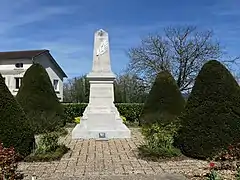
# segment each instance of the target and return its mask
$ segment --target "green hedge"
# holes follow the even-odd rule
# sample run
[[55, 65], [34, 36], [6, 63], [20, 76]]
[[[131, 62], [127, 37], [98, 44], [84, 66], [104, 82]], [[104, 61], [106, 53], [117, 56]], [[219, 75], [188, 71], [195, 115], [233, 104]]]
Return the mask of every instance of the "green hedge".
[[[143, 105], [143, 103], [117, 103], [115, 104], [120, 114], [121, 115], [125, 117], [126, 117], [127, 121], [133, 122], [137, 122], [139, 121], [139, 117], [141, 113]], [[87, 103], [63, 103], [65, 115], [67, 119], [67, 122], [71, 123], [72, 122], [73, 122], [75, 117], [82, 116], [85, 109], [87, 105]]]

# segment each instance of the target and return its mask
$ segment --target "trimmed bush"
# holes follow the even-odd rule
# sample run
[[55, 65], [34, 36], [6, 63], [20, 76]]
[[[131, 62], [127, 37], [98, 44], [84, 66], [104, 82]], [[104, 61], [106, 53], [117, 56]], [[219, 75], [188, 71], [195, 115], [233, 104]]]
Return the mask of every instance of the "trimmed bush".
[[75, 123], [75, 118], [78, 117], [82, 117], [83, 115], [83, 113], [88, 104], [86, 103], [62, 103], [64, 109], [64, 113], [66, 118], [66, 121], [69, 123]]
[[141, 114], [140, 121], [141, 125], [150, 125], [156, 123], [163, 124], [167, 124], [172, 122], [176, 117], [180, 115], [184, 108], [185, 102], [185, 101], [174, 79], [171, 74], [167, 71], [163, 71], [158, 74], [149, 94], [147, 99], [144, 105], [143, 110]]
[[22, 83], [16, 98], [23, 108], [30, 122], [31, 126], [35, 133], [42, 133], [46, 131], [54, 131], [58, 127], [64, 125], [63, 108], [57, 97], [52, 85], [51, 81], [45, 69], [39, 64], [33, 64], [25, 73], [23, 78]]
[[204, 65], [198, 75], [191, 93], [188, 99], [185, 111], [180, 118], [180, 121], [182, 126], [179, 131], [179, 134], [175, 142], [185, 155], [192, 157], [204, 159], [211, 158], [219, 153], [223, 149], [227, 148], [229, 144], [233, 144], [240, 141], [240, 91], [239, 86], [229, 71], [219, 62], [215, 60], [211, 60]]
[[139, 122], [140, 113], [141, 113], [143, 107], [143, 103], [116, 103], [115, 105], [117, 108], [121, 116], [124, 116], [126, 119], [126, 121], [134, 123], [135, 122]]
[[29, 126], [28, 121], [23, 110], [15, 99], [12, 95], [7, 87], [1, 74], [0, 75], [0, 140], [4, 145], [6, 148], [11, 146], [15, 148], [16, 152], [19, 153], [24, 156], [30, 154], [33, 147], [34, 141], [34, 136], [32, 131], [30, 127]]
[[[125, 117], [127, 121], [132, 122], [138, 122], [139, 120], [140, 113], [142, 109], [143, 105], [142, 103], [117, 103], [115, 104], [120, 114], [120, 115]], [[87, 103], [74, 103], [66, 104], [68, 103], [64, 104], [63, 103], [65, 116], [67, 120], [67, 122], [72, 123], [74, 122], [75, 117], [80, 117], [82, 116], [84, 111], [87, 106]]]

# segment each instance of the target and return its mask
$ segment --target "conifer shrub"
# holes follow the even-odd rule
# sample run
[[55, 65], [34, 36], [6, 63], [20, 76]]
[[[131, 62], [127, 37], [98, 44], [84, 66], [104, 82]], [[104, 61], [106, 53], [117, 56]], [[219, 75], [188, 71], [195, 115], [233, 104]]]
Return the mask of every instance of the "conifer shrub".
[[179, 130], [178, 135], [175, 139], [175, 143], [181, 150], [184, 154], [188, 156], [202, 159], [211, 158], [216, 155], [231, 144], [239, 142], [240, 138], [240, 94], [239, 85], [229, 71], [219, 62], [215, 60], [211, 60], [204, 65], [196, 78], [193, 88], [186, 105], [185, 110], [180, 118], [181, 126]]
[[25, 114], [23, 110], [19, 104], [12, 95], [8, 88], [5, 84], [4, 80], [1, 74], [0, 75], [0, 139], [1, 143], [3, 143], [6, 148], [10, 147], [14, 147], [16, 151], [16, 152], [23, 156], [30, 154], [34, 144], [34, 136]]
[[28, 118], [32, 128], [36, 134], [41, 133], [48, 131], [53, 131], [57, 128], [63, 126], [65, 123], [64, 117], [63, 108], [57, 97], [48, 74], [42, 65], [35, 63], [26, 71], [22, 80], [21, 86], [17, 95], [16, 98], [23, 108]]
[[185, 101], [174, 79], [171, 74], [167, 71], [161, 71], [157, 76], [148, 96], [143, 108], [140, 118], [140, 124], [143, 125], [151, 125], [155, 123], [164, 124], [168, 124], [174, 121], [178, 115], [180, 115], [184, 108], [185, 102]]

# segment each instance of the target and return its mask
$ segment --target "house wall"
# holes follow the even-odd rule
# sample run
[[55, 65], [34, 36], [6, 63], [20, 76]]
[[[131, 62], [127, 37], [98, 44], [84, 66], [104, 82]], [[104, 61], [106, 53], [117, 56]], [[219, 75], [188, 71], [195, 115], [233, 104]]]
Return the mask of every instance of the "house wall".
[[[16, 82], [15, 78], [22, 78], [24, 75], [26, 71], [32, 64], [32, 60], [30, 59], [8, 59], [6, 60], [0, 60], [0, 72], [5, 79], [5, 82], [10, 91], [15, 97], [16, 93], [17, 95], [18, 89], [16, 89]], [[59, 86], [58, 84], [59, 88], [58, 91], [55, 91], [57, 96], [61, 102], [62, 100], [63, 102], [63, 77], [61, 74], [49, 59], [48, 55], [43, 54], [43, 55], [38, 56], [33, 60], [36, 62], [40, 63], [46, 70], [49, 76], [52, 83], [53, 84], [54, 79], [58, 80]], [[23, 63], [23, 68], [16, 68], [15, 65], [17, 63]]]
[[48, 56], [49, 55], [43, 54], [40, 56], [36, 57], [36, 59], [34, 59], [34, 61], [40, 63], [46, 70], [49, 76], [52, 83], [52, 85], [54, 80], [58, 80], [58, 88], [59, 86], [58, 90], [55, 91], [57, 96], [59, 99], [59, 101], [63, 101], [63, 76], [50, 60]]
[[[0, 72], [5, 79], [5, 82], [10, 91], [15, 97], [16, 93], [17, 95], [18, 89], [16, 89], [16, 82], [15, 78], [22, 78], [28, 68], [32, 65], [32, 61], [29, 59], [11, 59], [13, 60], [8, 59], [6, 60], [0, 60]], [[17, 63], [23, 63], [23, 68], [16, 68], [15, 65]]]

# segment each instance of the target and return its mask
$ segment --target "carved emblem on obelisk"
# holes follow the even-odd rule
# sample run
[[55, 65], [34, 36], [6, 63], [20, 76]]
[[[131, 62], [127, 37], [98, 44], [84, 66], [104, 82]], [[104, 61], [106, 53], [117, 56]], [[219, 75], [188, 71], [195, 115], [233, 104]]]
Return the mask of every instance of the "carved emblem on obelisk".
[[94, 33], [94, 46], [93, 57], [93, 61], [92, 72], [100, 74], [106, 73], [111, 74], [114, 76], [111, 70], [110, 57], [109, 39], [108, 34], [107, 32], [101, 29]]
[[101, 43], [97, 50], [96, 55], [98, 56], [104, 54], [107, 50], [108, 46], [108, 42], [105, 38]]

